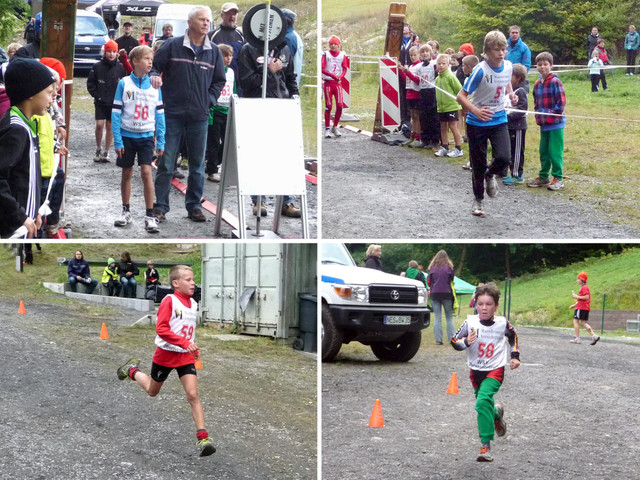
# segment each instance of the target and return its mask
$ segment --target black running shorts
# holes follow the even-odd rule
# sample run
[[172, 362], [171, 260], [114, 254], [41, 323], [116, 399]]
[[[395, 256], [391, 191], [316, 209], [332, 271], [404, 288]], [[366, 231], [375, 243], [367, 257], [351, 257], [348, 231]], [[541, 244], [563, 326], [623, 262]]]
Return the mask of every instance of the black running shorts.
[[583, 321], [588, 321], [589, 315], [589, 310], [584, 310], [576, 309], [574, 315], [574, 319], [577, 319]]
[[167, 378], [170, 372], [175, 368], [180, 378], [184, 375], [191, 374], [196, 375], [196, 370], [194, 364], [190, 364], [178, 367], [166, 367], [152, 362], [151, 375], [150, 375], [152, 379], [158, 382], [164, 382]]

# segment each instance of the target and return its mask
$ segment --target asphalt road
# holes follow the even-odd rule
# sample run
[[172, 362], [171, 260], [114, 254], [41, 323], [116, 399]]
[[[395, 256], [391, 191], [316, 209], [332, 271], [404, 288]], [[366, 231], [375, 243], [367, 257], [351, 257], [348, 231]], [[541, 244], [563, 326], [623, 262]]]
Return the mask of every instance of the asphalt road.
[[[322, 466], [324, 479], [493, 479], [498, 478], [540, 480], [557, 479], [639, 479], [640, 430], [636, 405], [640, 396], [640, 345], [601, 340], [596, 346], [569, 344], [570, 333], [533, 328], [519, 328], [522, 366], [509, 372], [495, 399], [504, 404], [508, 431], [506, 436], [493, 442], [494, 463], [478, 463], [475, 458], [480, 448], [476, 425], [475, 404], [464, 352], [456, 352], [450, 346], [423, 348], [408, 364], [381, 363], [370, 353], [345, 355], [341, 352], [336, 363], [322, 365]], [[380, 399], [385, 425], [381, 428], [369, 428], [368, 422], [376, 399]], [[446, 391], [453, 372], [457, 373], [460, 395], [447, 395]]]

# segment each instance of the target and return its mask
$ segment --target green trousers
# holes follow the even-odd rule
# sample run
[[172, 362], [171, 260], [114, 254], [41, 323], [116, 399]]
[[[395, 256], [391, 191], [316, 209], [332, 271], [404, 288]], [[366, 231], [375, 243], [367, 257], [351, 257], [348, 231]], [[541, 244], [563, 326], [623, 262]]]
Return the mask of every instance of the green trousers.
[[494, 440], [495, 426], [494, 422], [498, 417], [493, 398], [500, 388], [501, 383], [493, 378], [487, 378], [482, 381], [479, 388], [473, 390], [476, 397], [476, 404], [475, 409], [477, 412], [477, 418], [479, 435], [481, 442], [488, 442]]
[[559, 179], [563, 179], [563, 160], [564, 138], [564, 128], [559, 129], [541, 132], [539, 151], [541, 166], [539, 173], [540, 179], [548, 179], [550, 170], [552, 176]]

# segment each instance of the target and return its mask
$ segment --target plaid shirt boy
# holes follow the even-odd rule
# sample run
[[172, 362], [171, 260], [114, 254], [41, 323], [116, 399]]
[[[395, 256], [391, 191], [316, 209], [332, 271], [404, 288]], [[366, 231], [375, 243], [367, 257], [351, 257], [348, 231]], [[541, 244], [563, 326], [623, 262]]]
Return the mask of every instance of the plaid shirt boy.
[[536, 112], [557, 114], [562, 116], [542, 115], [535, 115], [536, 123], [540, 126], [542, 131], [559, 129], [565, 127], [564, 107], [566, 103], [566, 99], [563, 85], [559, 78], [554, 73], [550, 73], [546, 79], [538, 78], [534, 85], [533, 92], [535, 108]]

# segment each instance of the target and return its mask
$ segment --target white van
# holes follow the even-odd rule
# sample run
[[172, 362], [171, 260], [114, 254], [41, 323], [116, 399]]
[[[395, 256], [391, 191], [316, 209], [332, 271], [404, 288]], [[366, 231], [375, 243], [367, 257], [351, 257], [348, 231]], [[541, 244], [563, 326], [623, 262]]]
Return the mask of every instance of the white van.
[[[155, 25], [153, 32], [153, 39], [159, 39], [163, 35], [162, 30], [162, 26], [168, 23], [173, 26], [173, 36], [183, 36], [188, 27], [188, 15], [195, 5], [175, 4], [168, 4], [161, 4], [158, 8]], [[213, 18], [210, 27], [210, 31], [212, 31], [214, 27], [214, 20]]]

